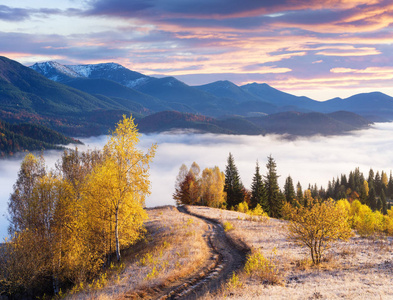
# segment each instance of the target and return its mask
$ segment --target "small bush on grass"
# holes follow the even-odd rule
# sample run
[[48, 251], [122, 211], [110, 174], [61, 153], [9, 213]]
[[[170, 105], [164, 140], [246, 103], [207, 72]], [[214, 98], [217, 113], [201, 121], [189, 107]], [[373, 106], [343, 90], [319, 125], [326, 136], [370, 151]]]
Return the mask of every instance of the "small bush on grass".
[[261, 280], [263, 283], [272, 284], [280, 284], [282, 280], [277, 267], [276, 262], [276, 250], [274, 249], [272, 253], [270, 258], [266, 258], [260, 251], [256, 251], [250, 254], [247, 259], [244, 269], [245, 273], [252, 278], [254, 276]]
[[257, 206], [252, 210], [247, 211], [247, 213], [250, 217], [249, 218], [250, 221], [256, 221], [265, 222], [269, 220], [269, 217], [267, 213], [265, 212], [264, 211], [260, 205], [261, 204], [257, 204]]
[[228, 221], [226, 221], [223, 223], [224, 231], [226, 232], [234, 229], [233, 225]]
[[238, 275], [234, 272], [233, 271], [232, 277], [228, 280], [227, 284], [227, 288], [230, 290], [231, 290], [243, 287], [243, 284]]

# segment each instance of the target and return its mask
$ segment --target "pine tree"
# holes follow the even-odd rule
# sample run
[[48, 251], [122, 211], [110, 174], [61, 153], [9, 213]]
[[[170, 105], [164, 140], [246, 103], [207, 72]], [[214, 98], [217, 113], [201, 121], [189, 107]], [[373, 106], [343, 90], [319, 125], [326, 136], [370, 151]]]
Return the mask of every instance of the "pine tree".
[[382, 185], [382, 181], [381, 177], [379, 173], [379, 172], [378, 170], [375, 176], [374, 182], [374, 186], [377, 198], [378, 197], [381, 195]]
[[269, 207], [267, 201], [266, 193], [259, 166], [258, 162], [257, 160], [256, 167], [254, 177], [253, 176], [251, 187], [251, 201], [250, 208], [255, 208], [259, 203], [260, 205], [264, 211], [268, 213], [268, 209]]
[[359, 199], [362, 204], [364, 204], [368, 203], [369, 190], [368, 183], [365, 179], [360, 187], [360, 199]]
[[367, 203], [370, 208], [374, 211], [377, 209], [377, 200], [375, 191], [374, 187], [371, 187], [369, 191], [368, 201]]
[[[347, 186], [348, 184], [348, 182], [345, 174], [341, 174], [341, 178], [340, 185], [342, 185]], [[351, 171], [350, 176], [351, 178], [352, 173]]]
[[368, 182], [369, 188], [371, 191], [371, 188], [374, 188], [374, 175], [375, 177], [373, 169], [370, 169], [369, 172], [369, 176], [367, 180]]
[[294, 188], [293, 181], [291, 177], [292, 176], [288, 176], [285, 182], [284, 189], [284, 193], [286, 202], [291, 203], [289, 204], [294, 204], [294, 200], [296, 197]]
[[382, 190], [381, 195], [380, 200], [381, 198], [381, 212], [386, 215], [387, 213], [387, 203], [385, 193], [383, 189]]
[[356, 189], [355, 178], [355, 174], [352, 172], [351, 171], [349, 177], [348, 181], [348, 185], [347, 186], [353, 191], [357, 190]]
[[271, 154], [268, 158], [268, 161], [266, 165], [267, 169], [267, 174], [265, 177], [265, 185], [267, 197], [269, 208], [269, 213], [271, 217], [275, 218], [279, 218], [281, 215], [281, 209], [283, 204], [280, 197], [279, 198], [280, 191], [277, 179], [278, 179], [276, 168], [276, 164]]
[[224, 190], [227, 195], [227, 208], [233, 208], [244, 200], [243, 185], [239, 176], [237, 168], [235, 164], [234, 159], [231, 153], [229, 153], [225, 174], [225, 183]]
[[362, 173], [360, 172], [359, 167], [357, 167], [354, 172], [355, 189], [356, 192], [360, 193], [361, 186], [362, 186], [364, 181], [364, 177]]
[[389, 198], [392, 198], [393, 194], [393, 176], [391, 171], [390, 174], [387, 190], [386, 196]]
[[296, 197], [297, 202], [298, 200], [298, 204], [303, 205], [304, 203], [304, 199], [303, 194], [302, 187], [299, 181], [297, 184]]
[[334, 187], [333, 189], [334, 183], [334, 177], [333, 179], [333, 184], [330, 180], [328, 183], [328, 185], [326, 197], [329, 198], [334, 198]]

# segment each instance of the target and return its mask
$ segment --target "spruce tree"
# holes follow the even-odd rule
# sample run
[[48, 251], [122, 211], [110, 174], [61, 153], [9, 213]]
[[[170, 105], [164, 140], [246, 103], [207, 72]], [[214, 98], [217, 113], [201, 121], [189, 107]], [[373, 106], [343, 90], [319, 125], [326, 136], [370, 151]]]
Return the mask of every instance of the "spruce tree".
[[265, 185], [267, 197], [269, 208], [269, 215], [274, 218], [279, 218], [281, 215], [281, 209], [283, 204], [281, 200], [279, 186], [277, 181], [278, 177], [276, 169], [276, 164], [274, 160], [271, 155], [268, 157], [268, 161], [266, 165], [267, 169], [267, 174], [265, 177]]
[[371, 188], [374, 188], [374, 171], [371, 169], [370, 168], [368, 180], [367, 180], [368, 182], [369, 188], [371, 191]]
[[256, 167], [254, 177], [253, 176], [251, 187], [251, 202], [250, 206], [251, 208], [255, 208], [258, 204], [260, 204], [264, 211], [268, 213], [268, 207], [266, 194], [264, 185], [260, 171], [259, 165], [257, 160]]
[[388, 184], [386, 196], [389, 198], [392, 198], [393, 194], [393, 177], [392, 172], [390, 172], [390, 176]]
[[369, 191], [368, 201], [367, 205], [368, 204], [370, 208], [374, 211], [377, 209], [377, 202], [376, 195], [374, 187], [371, 187]]
[[329, 198], [334, 198], [334, 190], [333, 185], [334, 187], [334, 181], [335, 181], [333, 177], [333, 184], [330, 180], [328, 183], [328, 185], [326, 197]]
[[296, 197], [296, 199], [300, 205], [304, 205], [304, 200], [302, 187], [299, 181], [297, 184]]
[[234, 159], [231, 153], [229, 153], [225, 174], [225, 183], [224, 190], [227, 195], [227, 209], [233, 208], [244, 200], [243, 185], [239, 176], [237, 168], [235, 164]]
[[364, 204], [368, 203], [368, 199], [369, 191], [368, 183], [365, 179], [360, 187], [360, 190], [359, 195], [360, 199], [359, 199], [362, 204]]
[[374, 186], [376, 194], [376, 196], [380, 196], [381, 194], [382, 186], [382, 182], [381, 177], [379, 173], [379, 172], [378, 170], [375, 176], [374, 182]]
[[355, 177], [354, 173], [351, 171], [349, 176], [348, 183], [347, 187], [348, 187], [353, 191], [355, 191], [356, 190]]
[[381, 212], [386, 215], [387, 213], [387, 203], [385, 193], [383, 189], [382, 188], [381, 197]]
[[289, 204], [293, 204], [294, 200], [296, 197], [294, 188], [293, 181], [291, 177], [292, 176], [288, 176], [285, 182], [284, 189], [284, 193], [286, 202], [291, 203]]

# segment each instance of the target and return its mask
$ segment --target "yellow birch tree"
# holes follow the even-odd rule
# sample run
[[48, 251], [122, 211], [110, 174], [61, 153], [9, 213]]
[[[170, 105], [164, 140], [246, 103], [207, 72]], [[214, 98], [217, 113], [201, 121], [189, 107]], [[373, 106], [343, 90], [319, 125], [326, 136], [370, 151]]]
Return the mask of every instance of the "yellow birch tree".
[[122, 121], [119, 122], [116, 129], [112, 133], [108, 142], [104, 147], [104, 157], [103, 162], [96, 167], [88, 178], [87, 194], [91, 209], [100, 209], [103, 215], [99, 216], [110, 236], [114, 231], [115, 246], [117, 261], [121, 258], [120, 253], [121, 245], [125, 246], [133, 244], [137, 239], [143, 229], [143, 221], [148, 217], [144, 210], [145, 200], [146, 196], [150, 193], [149, 168], [149, 164], [154, 156], [157, 145], [152, 145], [150, 149], [145, 153], [137, 147], [140, 135], [132, 118], [127, 118], [124, 116]]

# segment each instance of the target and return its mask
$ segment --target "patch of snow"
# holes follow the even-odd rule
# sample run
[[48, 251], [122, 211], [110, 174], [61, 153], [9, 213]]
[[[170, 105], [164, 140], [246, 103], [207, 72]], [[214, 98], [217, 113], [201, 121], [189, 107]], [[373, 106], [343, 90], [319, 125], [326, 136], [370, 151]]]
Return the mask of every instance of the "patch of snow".
[[80, 77], [84, 77], [88, 78], [90, 76], [92, 69], [91, 65], [68, 65], [67, 67], [74, 71], [75, 73], [79, 74]]
[[[46, 76], [53, 72], [55, 70], [59, 73], [63, 74], [67, 76], [75, 78], [76, 77], [80, 77], [80, 75], [75, 72], [71, 69], [57, 62], [53, 61], [47, 61], [49, 62], [37, 63], [30, 67], [40, 73]], [[56, 79], [55, 79], [49, 78], [55, 81], [60, 78], [57, 77], [59, 76], [54, 75], [53, 78], [56, 77]]]
[[129, 87], [130, 88], [135, 88], [142, 85], [147, 82], [149, 78], [147, 77], [141, 77], [135, 80], [131, 81], [130, 81], [126, 83], [125, 82], [125, 86]]
[[92, 72], [104, 69], [109, 70], [115, 70], [124, 68], [124, 67], [116, 63], [102, 63], [100, 64], [77, 65], [67, 65], [67, 67], [71, 69], [75, 72], [84, 77], [89, 78]]

